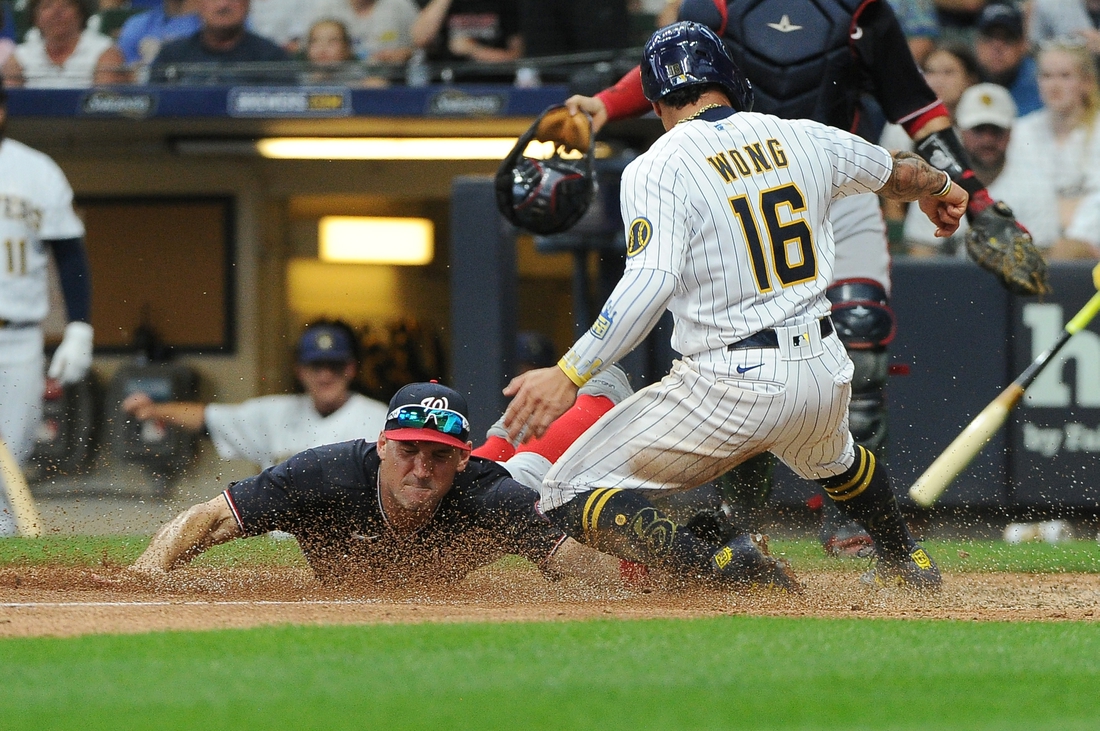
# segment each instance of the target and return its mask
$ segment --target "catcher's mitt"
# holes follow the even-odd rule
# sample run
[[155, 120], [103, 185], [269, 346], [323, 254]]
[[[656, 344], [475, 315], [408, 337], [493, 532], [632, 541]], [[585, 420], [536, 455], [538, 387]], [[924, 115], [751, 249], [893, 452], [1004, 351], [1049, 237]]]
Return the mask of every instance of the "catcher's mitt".
[[976, 263], [995, 274], [1009, 291], [1021, 295], [1043, 295], [1050, 291], [1047, 281], [1047, 263], [1033, 243], [1030, 233], [1016, 221], [1010, 208], [1004, 202], [996, 202], [975, 215], [965, 237], [967, 252]]

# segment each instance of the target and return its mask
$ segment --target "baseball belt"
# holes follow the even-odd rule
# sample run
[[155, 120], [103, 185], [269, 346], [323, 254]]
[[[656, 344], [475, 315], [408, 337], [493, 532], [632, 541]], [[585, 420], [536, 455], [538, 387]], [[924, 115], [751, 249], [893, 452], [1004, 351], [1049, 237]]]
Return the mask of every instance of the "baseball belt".
[[[778, 348], [778, 338], [774, 329], [765, 329], [727, 346], [727, 351], [755, 348]], [[827, 316], [819, 320], [821, 337], [825, 338], [835, 332], [831, 317]]]

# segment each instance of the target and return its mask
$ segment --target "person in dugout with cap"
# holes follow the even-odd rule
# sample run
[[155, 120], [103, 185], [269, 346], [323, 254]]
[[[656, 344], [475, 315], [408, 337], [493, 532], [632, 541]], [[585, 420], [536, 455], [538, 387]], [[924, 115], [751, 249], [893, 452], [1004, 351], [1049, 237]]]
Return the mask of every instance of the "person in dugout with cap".
[[270, 467], [305, 449], [379, 433], [387, 415], [386, 405], [350, 390], [358, 371], [360, 358], [357, 340], [351, 328], [340, 321], [316, 323], [306, 328], [297, 343], [295, 375], [305, 392], [298, 394], [272, 395], [253, 398], [238, 404], [206, 404], [195, 402], [157, 402], [144, 392], [133, 392], [122, 403], [123, 411], [141, 421], [154, 420], [198, 433], [208, 434], [221, 458], [247, 460], [263, 468]]

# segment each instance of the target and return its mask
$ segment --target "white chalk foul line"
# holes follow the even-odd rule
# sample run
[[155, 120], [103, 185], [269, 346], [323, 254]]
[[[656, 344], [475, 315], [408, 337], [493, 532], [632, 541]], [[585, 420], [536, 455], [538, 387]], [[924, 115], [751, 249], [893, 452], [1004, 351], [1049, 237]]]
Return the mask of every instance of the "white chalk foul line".
[[242, 601], [174, 601], [88, 602], [10, 602], [0, 603], [0, 608], [60, 608], [93, 607], [199, 606], [299, 606], [360, 605], [382, 604], [380, 600], [365, 599], [363, 600], [313, 600], [291, 601], [264, 600]]

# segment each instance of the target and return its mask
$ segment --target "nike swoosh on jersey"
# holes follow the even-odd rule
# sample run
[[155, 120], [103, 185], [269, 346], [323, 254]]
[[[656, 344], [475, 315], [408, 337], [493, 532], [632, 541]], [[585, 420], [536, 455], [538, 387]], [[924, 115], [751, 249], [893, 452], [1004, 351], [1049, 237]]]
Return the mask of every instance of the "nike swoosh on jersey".
[[796, 31], [802, 29], [803, 26], [792, 24], [787, 14], [784, 14], [778, 23], [767, 23], [768, 27], [772, 28], [781, 32], [786, 33]]
[[852, 40], [859, 40], [863, 34], [863, 30], [861, 26], [856, 26], [856, 28], [851, 32], [850, 36]]
[[743, 366], [737, 366], [736, 369], [739, 374], [743, 374], [749, 371], [763, 366], [763, 363], [754, 365], [742, 367]]

